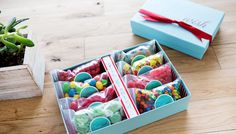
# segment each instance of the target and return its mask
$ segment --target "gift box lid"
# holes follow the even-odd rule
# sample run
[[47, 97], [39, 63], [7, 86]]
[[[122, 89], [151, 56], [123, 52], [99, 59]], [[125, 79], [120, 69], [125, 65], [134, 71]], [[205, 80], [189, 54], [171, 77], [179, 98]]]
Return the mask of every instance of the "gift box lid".
[[[181, 27], [174, 23], [171, 24], [159, 22], [154, 22], [148, 21], [144, 19], [143, 14], [137, 13], [131, 20], [131, 25], [133, 33], [148, 39], [156, 39], [162, 44], [171, 48], [175, 49], [192, 56], [201, 59], [203, 56], [209, 45], [210, 41], [205, 39], [199, 40], [194, 34], [187, 30]], [[206, 33], [211, 35], [213, 39], [218, 31], [224, 16], [224, 12], [220, 11], [198, 4], [192, 2], [187, 0], [150, 0], [145, 3], [141, 9], [143, 9], [162, 16], [169, 18], [173, 20], [182, 21]]]

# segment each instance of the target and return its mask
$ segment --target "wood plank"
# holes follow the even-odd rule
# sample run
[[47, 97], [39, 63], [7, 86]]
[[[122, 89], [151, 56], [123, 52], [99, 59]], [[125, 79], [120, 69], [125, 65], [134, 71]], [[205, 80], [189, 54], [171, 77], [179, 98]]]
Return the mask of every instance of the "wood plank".
[[235, 96], [236, 94], [236, 88], [234, 85], [236, 80], [236, 76], [235, 69], [236, 71], [235, 67], [234, 69], [214, 70], [209, 71], [205, 71], [190, 73], [181, 73], [181, 75], [189, 88], [190, 89], [192, 94], [192, 98], [191, 101], [195, 101], [212, 99], [226, 97]]
[[43, 46], [42, 50], [44, 53], [45, 57], [48, 57], [44, 60], [46, 60], [46, 71], [48, 72], [53, 69], [63, 69], [73, 65], [77, 64], [83, 60], [85, 56], [84, 51], [85, 46], [84, 45], [84, 39], [82, 38], [72, 38], [68, 39], [64, 39], [52, 41], [45, 41], [41, 42], [41, 46]]
[[[20, 65], [16, 67], [10, 67], [10, 69], [1, 69], [0, 72], [0, 100], [13, 99], [25, 98], [42, 95], [42, 93], [41, 91], [35, 82], [31, 74], [30, 73], [27, 65]], [[23, 88], [18, 88], [20, 87], [25, 87]]]
[[37, 134], [35, 133], [46, 134], [60, 134], [65, 133], [65, 129], [64, 129], [62, 120], [59, 117], [58, 119], [59, 114], [55, 114], [47, 117], [36, 118], [21, 120], [10, 121], [0, 122], [0, 133], [3, 134], [28, 134], [32, 133]]
[[215, 99], [206, 100], [202, 100], [191, 102], [188, 110], [169, 117], [146, 126], [142, 127], [131, 132], [129, 134], [137, 134], [141, 132], [145, 134], [151, 133], [170, 134], [180, 134], [199, 133], [199, 134], [203, 133], [218, 132], [222, 131], [223, 132], [228, 130], [229, 131], [236, 128], [236, 114], [235, 112], [236, 108], [234, 105], [236, 102], [236, 100], [234, 96], [230, 97], [223, 97]]
[[44, 93], [42, 97], [38, 97], [25, 99], [14, 100], [0, 101], [0, 122], [4, 121], [19, 120], [27, 119], [32, 118], [36, 118], [48, 116], [56, 114], [59, 114], [59, 109], [57, 104], [55, 95], [54, 90], [52, 87], [52, 82], [51, 82], [49, 74], [47, 74], [45, 78], [45, 89], [43, 93]]
[[[144, 39], [139, 37], [132, 34], [126, 33], [128, 34], [123, 34], [109, 35], [101, 36], [89, 37], [85, 38], [85, 57], [86, 59], [96, 57], [105, 54], [110, 53], [115, 50], [119, 50], [133, 46], [140, 43], [142, 43], [148, 41]], [[163, 47], [163, 48], [169, 57], [170, 59], [176, 67], [179, 72], [192, 72], [210, 70], [219, 70], [220, 68], [217, 58], [211, 46], [206, 53], [203, 59], [201, 60], [196, 59], [187, 55], [183, 54], [172, 49], [166, 48], [168, 47]]]
[[234, 43], [230, 45], [223, 45], [215, 46], [213, 47], [217, 57], [220, 64], [221, 68], [225, 69], [226, 68], [236, 68], [236, 43]]

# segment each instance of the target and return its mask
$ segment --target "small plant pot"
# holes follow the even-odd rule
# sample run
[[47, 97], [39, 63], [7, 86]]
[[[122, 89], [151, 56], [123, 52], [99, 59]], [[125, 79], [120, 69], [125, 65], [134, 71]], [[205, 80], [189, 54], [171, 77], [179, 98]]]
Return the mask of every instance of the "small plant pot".
[[0, 70], [0, 100], [14, 99], [27, 98], [31, 97], [40, 96], [42, 95], [44, 83], [45, 67], [45, 62], [43, 56], [40, 51], [36, 41], [32, 38], [32, 34], [28, 34], [28, 38], [32, 40], [36, 43], [34, 47], [27, 47], [26, 46], [24, 56], [23, 63], [22, 65], [18, 65], [6, 67], [1, 67]]

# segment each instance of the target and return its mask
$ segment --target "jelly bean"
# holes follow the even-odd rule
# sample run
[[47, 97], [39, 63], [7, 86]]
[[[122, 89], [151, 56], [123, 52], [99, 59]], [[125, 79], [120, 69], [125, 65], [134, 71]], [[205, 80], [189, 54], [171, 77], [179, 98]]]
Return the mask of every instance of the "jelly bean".
[[63, 91], [64, 93], [68, 93], [70, 88], [70, 86], [69, 82], [64, 82], [63, 85]]
[[109, 83], [108, 82], [106, 79], [101, 79], [102, 85], [105, 86]]
[[97, 81], [96, 84], [96, 88], [100, 90], [104, 89], [103, 88], [103, 85], [101, 81]]
[[75, 93], [75, 89], [70, 89], [68, 94], [69, 94], [70, 97], [74, 97]]
[[82, 87], [83, 88], [84, 88], [91, 86], [87, 83], [84, 83]]
[[79, 94], [80, 94], [80, 93], [82, 89], [81, 87], [77, 86], [76, 89], [76, 93]]
[[100, 79], [100, 75], [99, 77], [98, 75], [93, 78], [97, 81], [101, 80]]
[[66, 93], [64, 95], [66, 98], [70, 96], [68, 95], [70, 94]]
[[78, 107], [77, 101], [72, 101], [70, 105], [70, 109], [72, 109], [76, 111]]
[[94, 86], [96, 86], [96, 80], [95, 79], [91, 79], [89, 83], [89, 85]]
[[75, 94], [74, 97], [75, 99], [79, 99], [81, 97], [77, 94]]
[[76, 88], [76, 86], [77, 86], [75, 81], [71, 81], [73, 82], [70, 82], [70, 88]]

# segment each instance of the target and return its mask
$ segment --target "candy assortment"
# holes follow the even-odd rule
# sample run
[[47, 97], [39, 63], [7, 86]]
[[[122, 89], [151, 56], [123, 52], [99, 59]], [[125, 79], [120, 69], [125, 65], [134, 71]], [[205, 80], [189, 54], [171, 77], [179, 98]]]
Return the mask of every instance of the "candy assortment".
[[101, 71], [101, 60], [99, 59], [97, 59], [78, 67], [72, 70], [68, 70], [66, 71], [62, 70], [58, 71], [58, 77], [59, 81], [73, 81], [75, 76], [77, 76], [75, 75], [81, 72], [86, 72], [90, 74], [92, 76], [98, 75]]
[[[169, 83], [155, 88], [150, 90], [148, 90], [137, 88], [130, 88], [130, 91], [131, 95], [136, 103], [137, 107], [141, 113], [154, 109], [154, 108], [162, 106], [162, 105], [159, 104], [164, 102], [158, 99], [159, 96], [164, 94], [170, 96], [168, 99], [170, 98], [171, 101], [166, 101], [168, 102], [172, 102], [181, 98], [180, 93], [180, 85], [181, 81], [180, 79], [176, 79], [175, 81]], [[157, 106], [154, 104], [158, 104]]]
[[123, 79], [126, 83], [128, 88], [138, 88], [145, 89], [148, 83], [154, 80], [156, 80], [160, 81], [161, 84], [165, 84], [171, 82], [172, 80], [171, 68], [169, 64], [166, 64], [154, 69], [153, 69], [150, 71], [139, 76], [131, 75], [129, 74], [124, 76]]
[[[154, 48], [150, 45], [145, 47], [137, 47], [136, 49], [126, 52], [119, 52], [115, 55], [120, 55], [120, 58], [120, 59], [116, 57], [116, 65], [121, 75], [123, 75], [123, 79], [127, 87], [131, 90], [130, 92], [133, 97], [133, 99], [136, 103], [136, 105], [140, 113], [146, 112], [155, 108], [155, 103], [159, 107], [165, 104], [170, 103], [181, 98], [179, 91], [179, 86], [181, 81], [178, 79], [173, 82], [171, 65], [168, 63], [164, 63], [163, 56], [163, 52], [151, 53], [154, 51], [151, 51], [145, 54], [139, 52], [145, 50], [149, 50], [149, 48]], [[130, 54], [130, 53], [133, 55], [129, 56], [126, 56]], [[125, 56], [130, 58], [128, 60]], [[122, 57], [121, 55], [126, 55]]]
[[[61, 88], [64, 98], [60, 98], [60, 103], [63, 109], [69, 109], [73, 111], [72, 120], [65, 120], [67, 121], [71, 121], [73, 129], [78, 133], [85, 134], [113, 124], [121, 121], [127, 118], [123, 111], [123, 107], [117, 96], [114, 88], [115, 84], [112, 84], [112, 80], [104, 68], [101, 59], [96, 59], [77, 67], [66, 70], [57, 70], [57, 76], [59, 81], [62, 81]], [[157, 49], [155, 44], [151, 44], [147, 43], [127, 51], [116, 51], [111, 56], [114, 61], [119, 73], [121, 74], [121, 78], [124, 82], [124, 84], [128, 89], [131, 96], [138, 110], [141, 114], [175, 101], [182, 98], [181, 93], [181, 86], [182, 81], [174, 76], [173, 75], [172, 65], [165, 58], [163, 52]], [[115, 89], [119, 90], [119, 86]]]
[[121, 75], [130, 74], [139, 75], [143, 73], [143, 72], [147, 70], [147, 68], [150, 68], [150, 70], [155, 68], [158, 67], [163, 64], [163, 55], [160, 51], [159, 53], [146, 57], [143, 55], [139, 55], [135, 56], [131, 63], [131, 64], [126, 63], [128, 62], [122, 61], [118, 61], [116, 64], [119, 71]]
[[93, 107], [94, 106], [87, 108], [89, 109], [85, 109], [75, 112], [75, 113], [73, 117], [73, 121], [79, 133], [84, 134], [89, 133], [87, 132], [93, 131], [98, 129], [121, 121], [124, 117], [122, 106], [118, 100], [111, 100], [113, 101], [106, 102]]

